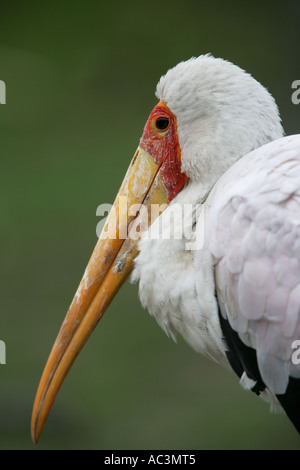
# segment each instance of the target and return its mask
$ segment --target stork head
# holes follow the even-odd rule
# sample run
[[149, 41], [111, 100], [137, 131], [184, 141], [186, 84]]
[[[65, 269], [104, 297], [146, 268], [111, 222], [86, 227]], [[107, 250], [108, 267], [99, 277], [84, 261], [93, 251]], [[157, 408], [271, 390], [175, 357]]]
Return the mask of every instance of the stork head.
[[159, 80], [156, 91], [157, 98], [165, 103], [177, 118], [178, 137], [181, 150], [182, 170], [189, 178], [205, 184], [210, 180], [212, 185], [237, 159], [255, 149], [271, 141], [283, 136], [283, 131], [277, 105], [274, 99], [266, 89], [249, 74], [237, 66], [225, 60], [208, 55], [204, 55], [178, 64]]
[[[189, 181], [195, 181], [209, 189], [224, 172], [239, 158], [255, 148], [280, 137], [283, 133], [277, 108], [274, 100], [265, 88], [240, 68], [226, 61], [206, 55], [178, 64], [159, 80], [156, 92], [159, 101], [150, 114], [140, 142], [88, 265], [53, 347], [38, 388], [32, 416], [32, 436], [34, 443], [38, 440], [55, 397], [69, 369], [114, 296], [131, 271], [134, 259], [138, 251], [137, 241], [145, 221], [143, 207], [150, 209], [152, 205], [169, 204]], [[149, 210], [147, 214], [152, 217], [149, 223], [153, 222], [153, 213]]]

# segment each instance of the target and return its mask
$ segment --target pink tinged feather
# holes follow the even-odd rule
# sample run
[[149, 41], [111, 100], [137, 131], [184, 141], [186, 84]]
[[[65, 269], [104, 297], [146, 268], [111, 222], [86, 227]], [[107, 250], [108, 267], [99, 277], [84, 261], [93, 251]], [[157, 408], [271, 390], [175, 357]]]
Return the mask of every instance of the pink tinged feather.
[[[271, 204], [269, 200], [264, 200], [266, 205], [259, 209], [259, 211], [257, 207], [257, 214], [255, 218], [255, 225], [259, 228], [263, 230], [267, 230], [274, 233], [278, 232], [282, 225], [282, 221], [277, 217], [277, 212], [278, 210], [275, 205]], [[264, 201], [260, 201], [261, 205]]]
[[266, 239], [266, 235], [263, 230], [256, 226], [254, 222], [253, 222], [250, 227], [247, 233], [244, 237], [241, 243], [241, 250], [245, 259], [248, 259], [256, 257], [263, 253], [265, 250]]
[[289, 363], [285, 361], [280, 359], [269, 353], [258, 352], [257, 356], [259, 369], [263, 380], [266, 385], [273, 393], [278, 394], [284, 394], [286, 390], [288, 384], [289, 378]]
[[[289, 197], [298, 191], [299, 191], [299, 181], [296, 179], [290, 177], [286, 177], [281, 186], [281, 191], [288, 197]], [[298, 169], [299, 171], [299, 166]]]
[[230, 248], [226, 257], [226, 261], [227, 267], [229, 271], [230, 272], [234, 274], [239, 274], [242, 270], [245, 262], [242, 251], [238, 246], [234, 246], [233, 242], [233, 246]]
[[250, 221], [245, 215], [244, 210], [244, 204], [242, 204], [237, 211], [233, 217], [230, 226], [231, 233], [233, 238], [242, 239], [246, 234], [249, 229]]
[[287, 306], [284, 319], [281, 325], [281, 330], [284, 336], [289, 338], [293, 337], [298, 323], [300, 327], [300, 284], [298, 284], [291, 292], [289, 295]]
[[239, 276], [237, 275], [232, 275], [233, 282], [230, 285], [227, 291], [228, 293], [227, 298], [227, 302], [231, 305], [233, 313], [235, 317], [239, 317], [240, 315], [240, 308], [238, 300], [238, 296], [236, 295], [238, 283]]
[[267, 254], [271, 256], [274, 255], [275, 251], [277, 248], [277, 244], [278, 242], [276, 237], [272, 232], [268, 232], [266, 239], [266, 248]]
[[298, 237], [299, 238], [300, 233], [299, 221], [295, 215], [299, 212], [300, 208], [300, 192], [298, 189], [298, 193], [294, 194], [286, 201], [285, 205], [286, 211], [288, 211], [290, 215], [297, 227], [297, 231]]
[[231, 235], [229, 227], [230, 225], [230, 221], [234, 214], [231, 206], [229, 204], [222, 208], [219, 213], [215, 232], [213, 235], [213, 247], [212, 254], [217, 258], [221, 258], [225, 255], [227, 246], [230, 246], [231, 240]]
[[227, 285], [226, 290], [225, 298], [227, 315], [229, 319], [233, 321], [232, 326], [235, 325], [235, 330], [238, 331], [238, 328], [236, 324], [236, 320], [237, 322], [240, 315], [239, 314], [239, 308], [238, 301], [234, 293], [236, 289], [236, 280], [234, 275], [231, 275], [231, 280], [230, 284]]
[[223, 300], [225, 296], [226, 287], [228, 283], [227, 278], [228, 274], [224, 267], [225, 262], [223, 258], [222, 260], [219, 261], [215, 267], [215, 280], [218, 293]]
[[289, 292], [287, 288], [281, 286], [277, 286], [275, 290], [268, 298], [266, 307], [265, 316], [268, 320], [275, 322], [282, 322], [287, 305]]
[[271, 274], [271, 264], [267, 258], [262, 258], [254, 261], [247, 261], [245, 264], [243, 274], [245, 281], [257, 288], [261, 288], [265, 286]]
[[228, 267], [226, 264], [226, 258], [221, 259], [215, 267], [215, 278], [218, 297], [226, 304], [226, 308], [228, 316], [233, 317], [237, 316], [238, 308], [236, 300], [234, 294], [232, 296], [232, 292], [235, 288], [237, 282], [235, 274], [229, 271], [228, 272]]
[[[299, 249], [297, 251], [297, 245], [299, 248], [300, 235], [300, 226], [296, 227], [292, 226], [292, 224], [288, 224], [288, 228], [285, 234], [283, 235], [282, 240], [282, 244], [284, 249], [284, 253], [290, 257], [292, 253], [296, 254], [299, 253]], [[297, 212], [300, 212], [300, 204], [298, 208], [297, 206]]]
[[257, 320], [249, 321], [249, 326], [248, 328], [249, 334], [254, 335], [259, 339], [257, 340], [263, 341], [267, 332], [267, 330], [269, 323], [267, 320], [263, 319], [259, 320]]
[[269, 323], [265, 336], [263, 341], [259, 341], [259, 343], [257, 347], [258, 351], [269, 353], [278, 358], [287, 361], [291, 358], [292, 351], [291, 344], [291, 339], [283, 336], [281, 332], [281, 325]]
[[274, 266], [274, 273], [278, 283], [288, 288], [294, 288], [299, 281], [300, 277], [300, 261], [295, 258], [291, 258], [285, 255], [280, 255], [276, 260]]
[[240, 314], [239, 314], [234, 318], [229, 318], [229, 322], [232, 328], [240, 334], [246, 334], [248, 331], [248, 319], [244, 316]]
[[246, 318], [250, 320], [259, 319], [263, 317], [265, 307], [266, 299], [265, 293], [261, 290], [257, 290], [257, 288], [251, 283], [247, 282], [243, 276], [240, 276], [238, 284], [238, 300], [240, 308], [240, 316]]
[[252, 243], [249, 247], [249, 251], [250, 251], [257, 256], [264, 254], [265, 252], [266, 241], [267, 231], [256, 228], [254, 235], [253, 233]]
[[[237, 212], [241, 206], [243, 206], [245, 202], [245, 198], [240, 196], [236, 196], [236, 195], [232, 197], [230, 201], [230, 204], [232, 208], [233, 214]], [[236, 189], [237, 183], [235, 186], [235, 192], [237, 192], [237, 187]]]
[[235, 212], [231, 204], [226, 204], [220, 211], [218, 215], [218, 223], [219, 227], [226, 227], [228, 226], [230, 221], [233, 217]]

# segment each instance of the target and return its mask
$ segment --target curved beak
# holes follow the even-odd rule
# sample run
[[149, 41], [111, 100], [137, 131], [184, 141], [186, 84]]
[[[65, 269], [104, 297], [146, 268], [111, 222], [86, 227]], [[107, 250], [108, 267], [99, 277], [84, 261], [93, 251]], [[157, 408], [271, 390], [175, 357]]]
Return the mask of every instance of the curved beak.
[[149, 153], [142, 148], [138, 147], [95, 248], [88, 264], [81, 282], [54, 344], [43, 373], [37, 392], [32, 414], [31, 431], [33, 443], [37, 443], [52, 405], [65, 377], [77, 356], [106, 310], [115, 295], [132, 270], [133, 261], [138, 251], [137, 242], [143, 227], [150, 225], [150, 216], [152, 224], [154, 211], [150, 210], [152, 204], [168, 204], [168, 195], [160, 175], [160, 165], [156, 163]]

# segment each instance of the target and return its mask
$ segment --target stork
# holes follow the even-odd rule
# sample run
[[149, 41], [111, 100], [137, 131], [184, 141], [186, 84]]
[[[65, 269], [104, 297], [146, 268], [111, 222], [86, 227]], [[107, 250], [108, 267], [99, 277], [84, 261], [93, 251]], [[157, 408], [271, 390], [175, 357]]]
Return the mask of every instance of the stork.
[[[295, 359], [295, 345], [300, 336], [300, 135], [285, 137], [276, 103], [270, 93], [248, 73], [228, 61], [207, 54], [180, 63], [170, 70], [159, 80], [156, 90], [158, 101], [147, 121], [140, 142], [53, 347], [39, 385], [32, 414], [32, 440], [37, 442], [57, 393], [73, 362], [124, 281], [132, 274], [132, 280], [139, 282], [139, 298], [167, 334], [174, 338], [177, 332], [197, 351], [234, 370], [243, 386], [270, 402], [273, 407], [282, 408], [300, 433], [300, 366]], [[190, 222], [176, 223], [184, 218], [176, 217], [186, 205], [190, 207]], [[169, 231], [172, 217], [176, 219], [175, 236], [163, 236]], [[145, 227], [142, 208], [146, 208], [149, 219]], [[150, 219], [151, 208], [158, 205], [160, 210]]]

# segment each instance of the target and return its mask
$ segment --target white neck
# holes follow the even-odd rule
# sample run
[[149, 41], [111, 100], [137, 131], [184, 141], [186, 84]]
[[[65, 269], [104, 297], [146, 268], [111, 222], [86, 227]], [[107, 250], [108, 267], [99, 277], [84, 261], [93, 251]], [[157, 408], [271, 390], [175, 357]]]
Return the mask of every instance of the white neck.
[[[161, 238], [157, 239], [149, 238], [147, 232], [139, 244], [140, 252], [135, 262], [135, 267], [132, 277], [133, 282], [139, 281], [139, 292], [141, 303], [157, 321], [167, 335], [176, 340], [176, 332], [180, 333], [193, 349], [223, 364], [227, 363], [219, 322], [217, 305], [215, 297], [215, 287], [212, 262], [209, 252], [204, 247], [199, 250], [192, 250], [194, 240], [203, 229], [203, 216], [198, 214], [200, 206], [210, 189], [209, 184], [199, 192], [199, 184], [196, 191], [196, 183], [190, 182], [174, 199], [172, 203], [154, 223], [151, 227], [152, 234], [160, 232]], [[186, 204], [192, 205], [194, 218], [197, 223], [193, 230], [193, 238], [190, 240], [190, 232], [185, 223], [181, 224], [176, 223], [176, 230], [175, 237], [168, 239], [163, 238], [169, 231], [171, 217], [182, 213]]]

